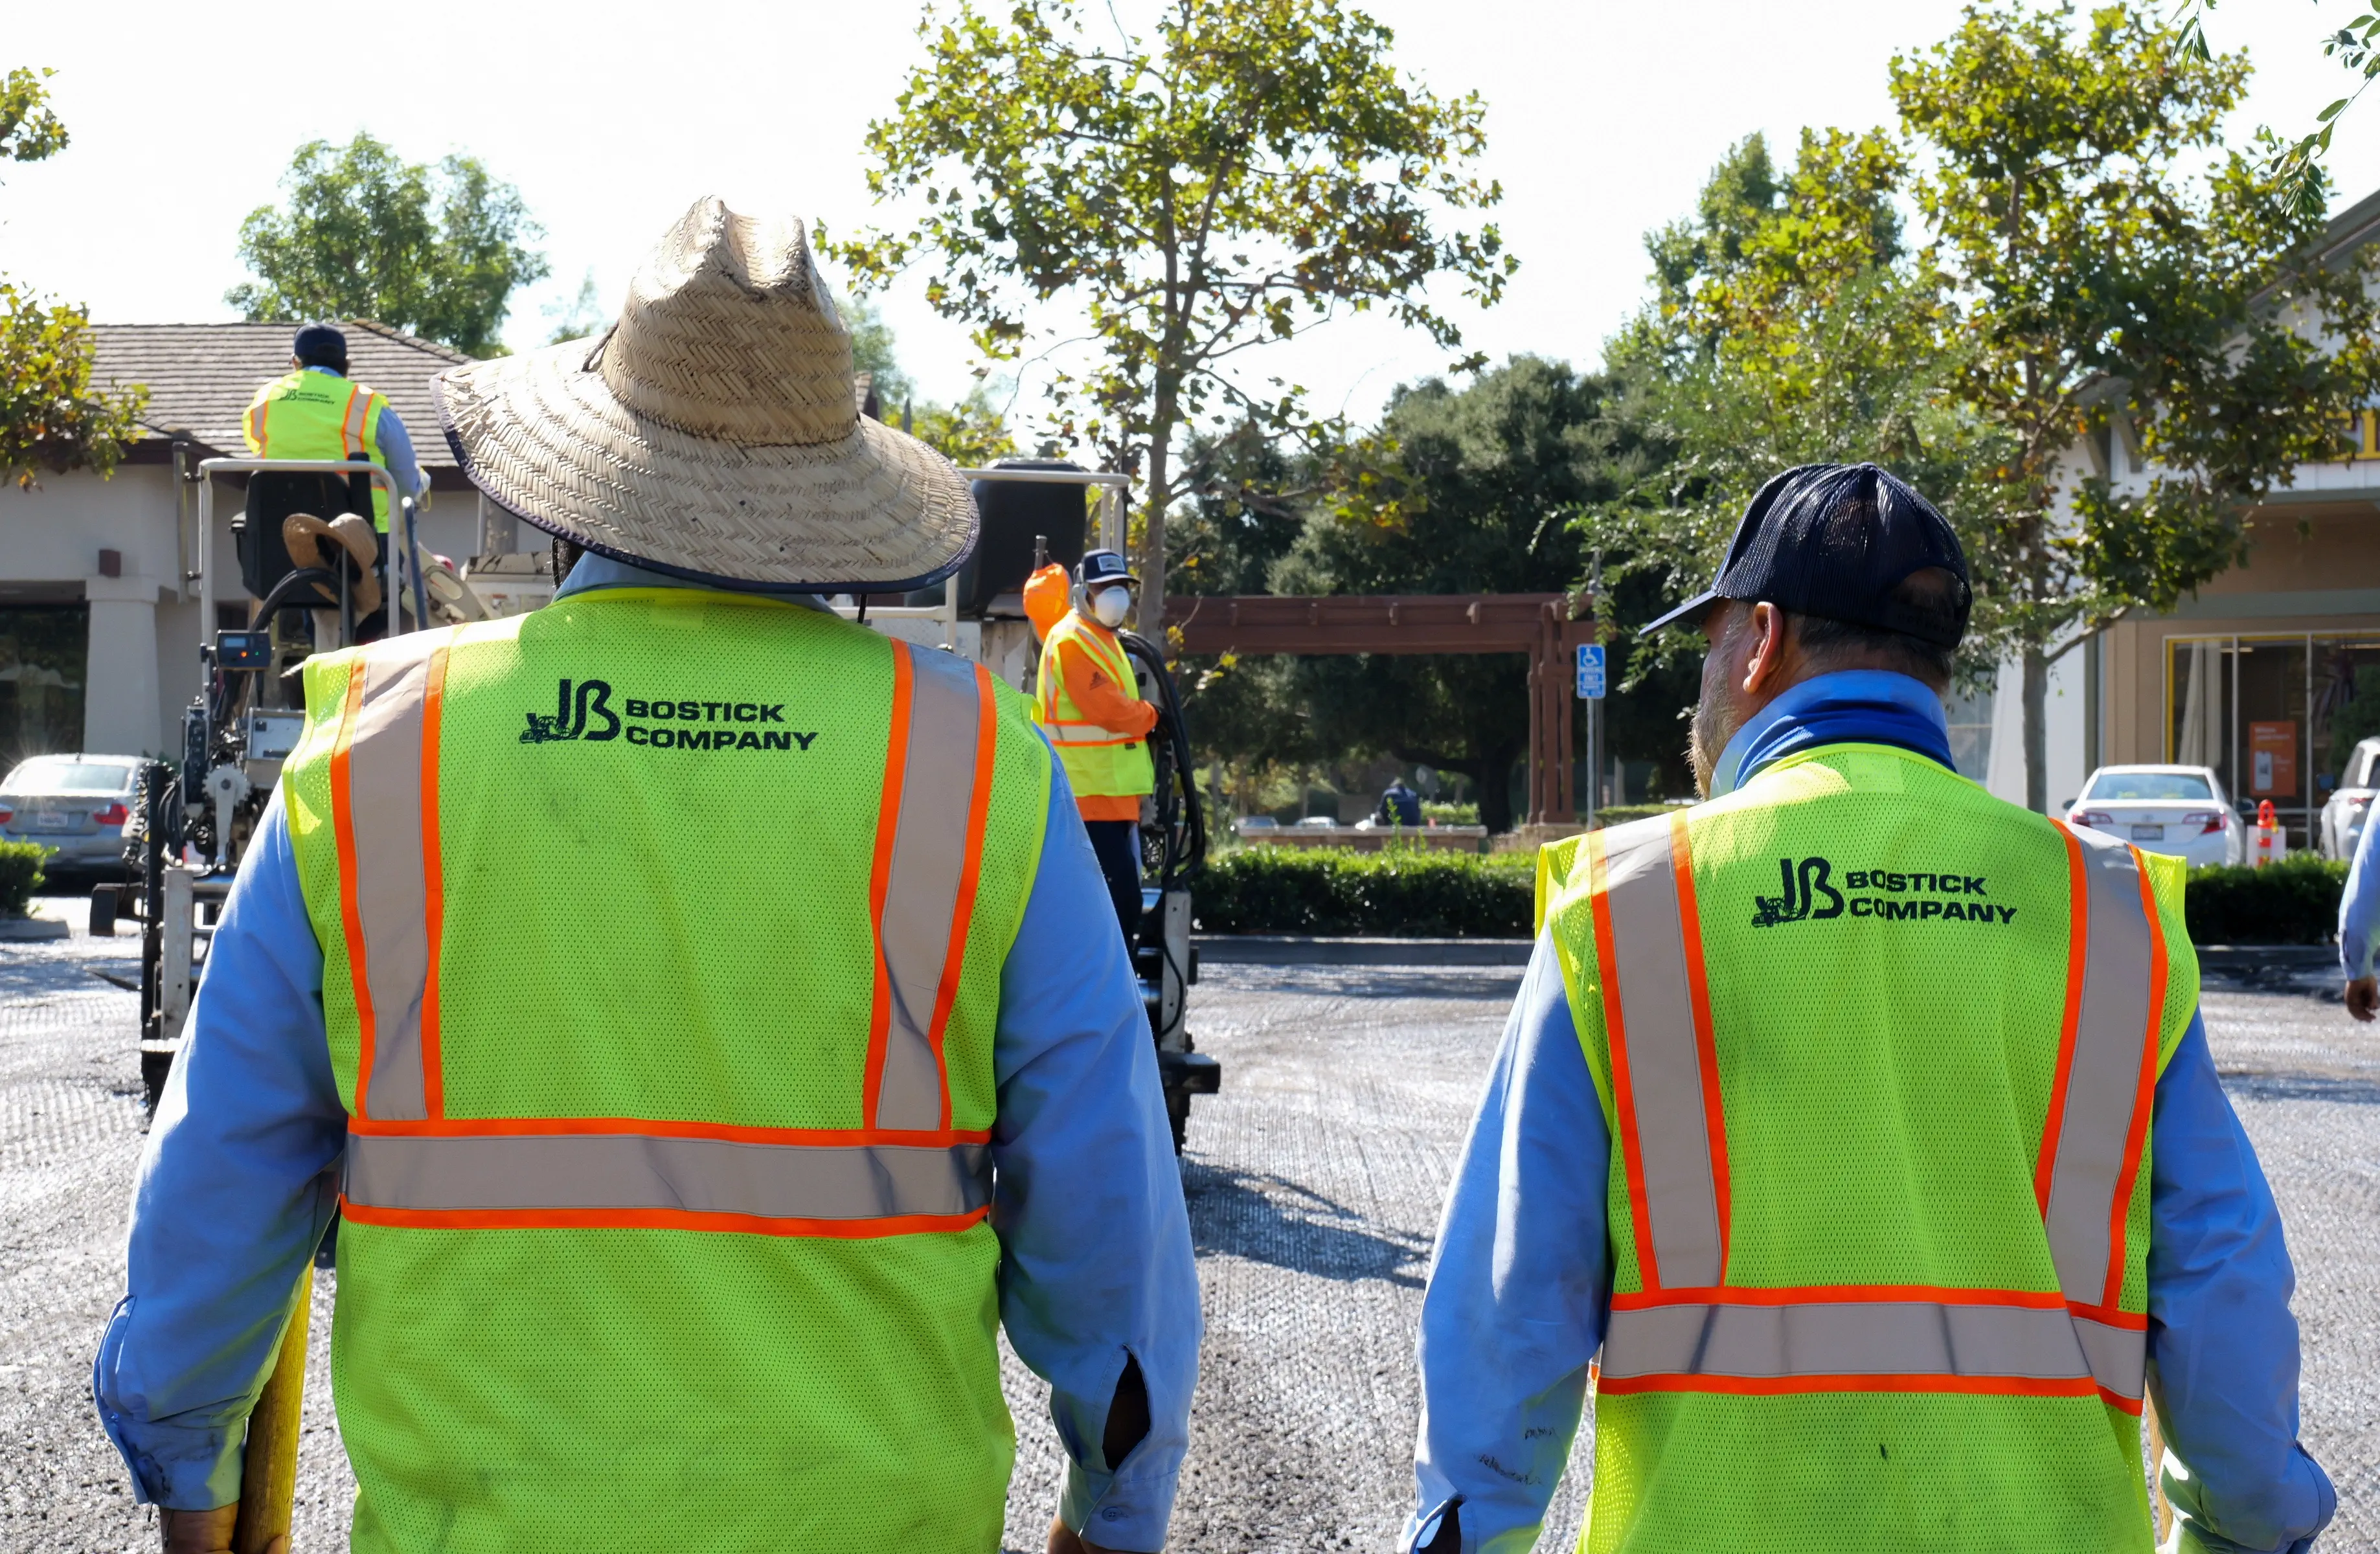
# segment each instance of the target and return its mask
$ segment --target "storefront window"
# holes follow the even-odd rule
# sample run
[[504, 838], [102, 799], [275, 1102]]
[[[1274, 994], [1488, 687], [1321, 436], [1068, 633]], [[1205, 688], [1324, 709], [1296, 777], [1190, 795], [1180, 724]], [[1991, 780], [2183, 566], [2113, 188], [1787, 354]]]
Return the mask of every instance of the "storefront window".
[[87, 605], [0, 607], [0, 771], [33, 755], [77, 751], [81, 738], [88, 639]]
[[2320, 808], [2336, 786], [2358, 740], [2380, 735], [2380, 636], [2300, 634], [2168, 639], [2168, 761], [2214, 768], [2244, 819], [2252, 819], [2262, 802], [2272, 802], [2291, 847], [2308, 847], [2318, 833]]

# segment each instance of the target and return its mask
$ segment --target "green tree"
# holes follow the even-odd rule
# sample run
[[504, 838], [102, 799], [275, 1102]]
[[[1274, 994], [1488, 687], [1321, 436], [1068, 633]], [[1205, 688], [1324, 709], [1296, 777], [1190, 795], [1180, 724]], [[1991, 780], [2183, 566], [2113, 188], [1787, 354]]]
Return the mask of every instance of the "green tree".
[[[1610, 614], [1621, 623], [1643, 621], [1708, 584], [1753, 494], [1775, 472], [1803, 463], [1878, 460], [1927, 492], [1973, 540], [1985, 492], [1970, 490], [1974, 469], [2005, 457], [2004, 440], [1955, 395], [1960, 361], [1948, 331], [1939, 274], [1906, 245], [1895, 208], [1907, 174], [1903, 154], [1886, 135], [1805, 130], [1792, 165], [1779, 170], [1759, 134], [1732, 148], [1709, 176], [1694, 216], [1647, 236], [1656, 295], [1606, 347], [1616, 386], [1609, 422], [1633, 439], [1614, 466], [1616, 496], [1581, 517], [1585, 542], [1604, 553]], [[1644, 678], [1700, 656], [1700, 636], [1677, 629], [1628, 659], [1627, 704], [1641, 708]]]
[[[85, 309], [44, 302], [36, 295], [0, 277], [0, 479], [31, 490], [42, 469], [61, 473], [82, 467], [107, 476], [140, 433], [139, 418], [147, 402], [145, 387], [112, 389], [92, 386], [94, 344]], [[30, 163], [45, 159], [67, 148], [68, 133], [50, 104], [46, 81], [55, 72], [18, 67], [0, 79], [0, 161]]]
[[495, 180], [476, 158], [450, 154], [434, 166], [405, 163], [385, 144], [361, 132], [343, 148], [318, 140], [299, 147], [284, 179], [285, 208], [260, 207], [244, 219], [238, 237], [238, 258], [259, 279], [232, 287], [225, 299], [251, 320], [367, 318], [481, 357], [504, 354], [499, 336], [514, 291], [548, 274], [547, 261], [529, 245], [542, 235], [515, 187]]
[[1243, 374], [1245, 353], [1347, 312], [1378, 309], [1452, 348], [1461, 334], [1428, 300], [1428, 283], [1446, 273], [1482, 304], [1495, 301], [1513, 266], [1492, 224], [1471, 231], [1446, 225], [1453, 213], [1494, 206], [1502, 191], [1466, 170], [1484, 145], [1480, 100], [1436, 98], [1388, 62], [1391, 31], [1335, 0], [1166, 0], [1150, 42], [1117, 30], [1112, 43], [1091, 39], [1077, 0], [1018, 0], [1002, 21], [965, 1], [920, 23], [929, 59], [910, 75], [892, 115], [869, 125], [870, 189], [880, 198], [921, 197], [926, 213], [905, 232], [869, 231], [830, 248], [865, 285], [880, 285], [924, 254], [934, 258], [929, 297], [943, 314], [967, 322], [987, 359], [1014, 359], [1026, 346], [1031, 310], [1061, 299], [1080, 307], [1092, 364], [1052, 377], [1050, 430], [1062, 442], [1087, 442], [1144, 485], [1144, 631], [1162, 620], [1166, 515], [1186, 488], [1173, 443], [1189, 426], [1254, 418], [1277, 432], [1310, 426], [1301, 389], [1274, 379], [1252, 385]]
[[[2366, 262], [2325, 263], [2313, 250], [2323, 225], [2258, 164], [2221, 145], [2221, 121], [2242, 99], [2250, 68], [2243, 55], [2201, 57], [2175, 47], [2171, 29], [2127, 4], [2098, 9], [2077, 30], [2071, 5], [2044, 13], [1978, 4], [1943, 44], [1892, 63], [1890, 87], [1904, 127], [1929, 153], [1912, 189], [1934, 236], [1925, 261], [1939, 275], [1959, 399], [2005, 440], [2005, 460], [1977, 471], [1971, 558], [1991, 609], [1991, 637], [2022, 663], [2027, 806], [2046, 808], [2045, 695], [2050, 663], [2131, 608], [2164, 609], [2244, 556], [2243, 514], [2303, 463], [2337, 456], [2344, 418], [2380, 390]], [[2113, 421], [2136, 436], [2144, 480], [2073, 476], [2077, 457]]]
[[[2323, 39], [2323, 54], [2337, 60], [2358, 82], [2350, 96], [2335, 100], [2315, 115], [2316, 127], [2296, 140], [2279, 145], [2267, 158], [2267, 168], [2295, 206], [2308, 217], [2318, 217], [2326, 211], [2328, 185], [2319, 175], [2321, 158], [2328, 152], [2340, 118], [2380, 76], [2380, 0], [2367, 0], [2367, 9]], [[2204, 62], [2212, 55], [2204, 26], [2207, 15], [2216, 8], [2217, 0], [2180, 0], [2172, 17], [2174, 52]]]
[[67, 148], [70, 137], [51, 104], [46, 81], [56, 73], [49, 68], [35, 69], [19, 67], [0, 77], [0, 160], [29, 163], [42, 160]]
[[543, 310], [552, 323], [546, 344], [558, 345], [591, 337], [606, 326], [610, 318], [604, 310], [592, 267], [583, 274], [581, 286], [568, 304], [549, 304]]
[[[1607, 384], [1556, 362], [1519, 356], [1460, 390], [1436, 379], [1398, 391], [1385, 414], [1374, 449], [1351, 456], [1383, 461], [1391, 502], [1318, 511], [1271, 575], [1272, 591], [1282, 593], [1559, 592], [1586, 570], [1581, 539], [1570, 520], [1588, 504], [1610, 497], [1609, 453], [1599, 428]], [[1365, 656], [1300, 658], [1293, 686], [1307, 707], [1316, 747], [1336, 753], [1376, 751], [1466, 775], [1477, 784], [1482, 819], [1492, 831], [1511, 829], [1512, 775], [1526, 748], [1528, 694], [1525, 662], [1516, 655]]]

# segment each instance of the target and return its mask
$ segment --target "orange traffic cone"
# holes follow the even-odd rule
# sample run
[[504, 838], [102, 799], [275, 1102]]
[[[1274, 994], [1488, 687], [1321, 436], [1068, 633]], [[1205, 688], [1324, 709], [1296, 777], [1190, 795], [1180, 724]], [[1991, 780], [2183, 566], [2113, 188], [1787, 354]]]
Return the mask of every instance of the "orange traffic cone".
[[2260, 802], [2257, 817], [2255, 835], [2251, 861], [2252, 866], [2259, 868], [2277, 860], [2282, 854], [2283, 849], [2275, 806], [2269, 799]]

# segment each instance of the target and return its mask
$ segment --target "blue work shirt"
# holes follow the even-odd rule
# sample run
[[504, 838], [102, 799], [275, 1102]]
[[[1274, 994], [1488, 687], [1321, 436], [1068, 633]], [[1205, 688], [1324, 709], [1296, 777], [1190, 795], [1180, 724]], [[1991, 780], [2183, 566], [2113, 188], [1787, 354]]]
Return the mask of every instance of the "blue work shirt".
[[[1612, 1288], [1607, 1188], [1611, 1141], [1549, 939], [1541, 934], [1511, 1014], [1450, 1194], [1425, 1298], [1419, 1342], [1423, 1409], [1416, 1459], [1418, 1506], [1405, 1531], [1407, 1551], [1431, 1547], [1454, 1505], [1463, 1554], [1515, 1554], [1533, 1546], [1582, 1422], [1589, 1364], [1602, 1344]], [[2297, 1442], [2299, 1339], [2289, 1304], [2295, 1281], [2276, 1203], [2216, 1074], [2202, 1022], [2195, 1017], [2155, 1090], [2148, 1280], [2150, 1380], [2174, 1460], [2165, 1481], [2189, 1550], [2305, 1550], [2337, 1508], [2329, 1479]], [[1940, 702], [1917, 680], [1861, 671], [1815, 678], [1789, 689], [1741, 729], [1715, 765], [1714, 791], [1736, 788], [1782, 755], [1833, 742], [1887, 742], [1923, 751], [1949, 765]]]
[[[407, 431], [393, 407], [384, 403], [374, 428], [374, 439], [381, 451], [381, 463], [389, 471], [398, 487], [407, 494], [419, 497], [426, 485]], [[347, 375], [329, 367], [309, 365], [302, 370], [346, 380]]]
[[2380, 833], [2380, 818], [2367, 823], [2361, 834], [2341, 900], [2338, 929], [2342, 969], [2350, 980], [2373, 976], [2375, 948], [2380, 948], [2380, 867], [2373, 861], [2374, 836]]
[[[1042, 854], [1015, 941], [1002, 967], [995, 1039], [994, 1225], [1002, 1244], [998, 1290], [1004, 1329], [1019, 1358], [1051, 1385], [1051, 1414], [1070, 1463], [1059, 1512], [1098, 1544], [1123, 1550], [1156, 1550], [1163, 1543], [1184, 1452], [1201, 1327], [1193, 1249], [1148, 1022], [1106, 889], [1062, 771], [1053, 773]], [[245, 1420], [274, 1354], [294, 1287], [333, 1210], [347, 1119], [333, 1079], [322, 1000], [322, 952], [306, 912], [278, 792], [239, 868], [138, 1172], [128, 1251], [128, 1293], [109, 1321], [94, 1368], [101, 1419], [131, 1469], [139, 1500], [183, 1510], [218, 1507], [237, 1499]], [[1112, 1472], [1100, 1454], [1107, 1416], [1128, 1357], [1138, 1360], [1150, 1410], [1148, 1432]], [[690, 586], [590, 554], [576, 566], [562, 595], [609, 586]]]

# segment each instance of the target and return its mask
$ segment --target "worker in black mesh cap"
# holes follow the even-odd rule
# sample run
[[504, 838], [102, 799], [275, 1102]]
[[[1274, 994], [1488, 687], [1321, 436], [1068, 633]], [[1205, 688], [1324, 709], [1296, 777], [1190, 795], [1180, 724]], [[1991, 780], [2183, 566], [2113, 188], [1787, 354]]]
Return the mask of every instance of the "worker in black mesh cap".
[[1430, 1554], [1525, 1548], [1536, 1536], [1593, 1390], [1595, 1451], [1589, 1550], [2150, 1551], [2154, 1536], [2141, 1475], [2143, 1411], [2154, 1403], [2166, 1431], [2165, 1481], [2184, 1550], [2302, 1550], [2336, 1509], [2329, 1480], [2296, 1441], [2299, 1348], [2278, 1211], [2210, 1062], [2182, 904], [2181, 863], [1996, 799], [1954, 771], [1942, 701], [1973, 602], [1966, 564], [1950, 524], [1913, 489], [1876, 466], [1810, 465], [1778, 475], [1751, 503], [1714, 586], [1665, 616], [1709, 638], [1693, 756], [1706, 803], [1547, 847], [1538, 867], [1540, 937], [1456, 1177], [1423, 1308], [1418, 1501], [1403, 1547]]

